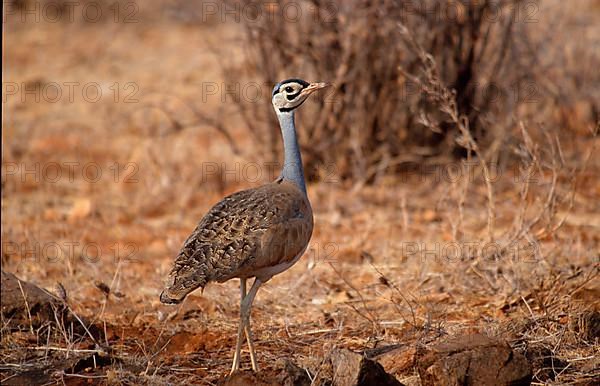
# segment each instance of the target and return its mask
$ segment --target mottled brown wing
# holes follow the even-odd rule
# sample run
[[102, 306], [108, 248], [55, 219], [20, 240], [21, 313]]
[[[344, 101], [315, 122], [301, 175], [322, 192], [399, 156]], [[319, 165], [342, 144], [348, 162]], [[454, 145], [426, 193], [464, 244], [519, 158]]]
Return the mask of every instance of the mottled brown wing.
[[205, 286], [208, 281], [222, 282], [235, 277], [251, 277], [262, 268], [268, 267], [293, 260], [306, 246], [312, 233], [313, 220], [310, 205], [305, 195], [293, 184], [286, 182], [278, 182], [252, 189], [241, 191], [227, 197], [217, 204], [207, 213], [187, 240], [176, 259], [167, 284], [167, 292], [172, 298], [183, 297], [193, 289]]
[[276, 224], [271, 227], [268, 232], [264, 232], [260, 246], [260, 257], [254, 266], [258, 268], [272, 267], [278, 264], [289, 263], [301, 253], [305, 250], [312, 232], [312, 222], [305, 221], [304, 218], [292, 218], [283, 223]]

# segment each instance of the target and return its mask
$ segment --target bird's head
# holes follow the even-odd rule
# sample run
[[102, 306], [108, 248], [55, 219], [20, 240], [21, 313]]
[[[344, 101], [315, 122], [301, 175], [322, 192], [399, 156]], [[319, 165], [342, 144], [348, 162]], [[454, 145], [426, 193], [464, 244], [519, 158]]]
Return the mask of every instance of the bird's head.
[[207, 281], [204, 275], [191, 267], [185, 266], [178, 266], [177, 263], [169, 275], [165, 288], [160, 295], [160, 302], [167, 304], [178, 304], [191, 292], [200, 287], [204, 287]]
[[293, 111], [303, 103], [307, 99], [309, 95], [316, 91], [329, 86], [331, 84], [325, 83], [310, 83], [300, 79], [287, 79], [276, 84], [272, 93], [272, 103], [275, 109], [279, 113], [283, 113]]

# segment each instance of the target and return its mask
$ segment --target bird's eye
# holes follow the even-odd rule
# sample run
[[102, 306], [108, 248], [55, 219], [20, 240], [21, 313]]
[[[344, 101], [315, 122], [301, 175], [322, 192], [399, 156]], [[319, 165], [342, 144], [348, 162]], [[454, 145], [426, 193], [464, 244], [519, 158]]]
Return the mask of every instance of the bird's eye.
[[291, 86], [287, 86], [286, 88], [285, 86], [285, 90], [288, 94], [289, 93], [293, 92], [293, 88]]

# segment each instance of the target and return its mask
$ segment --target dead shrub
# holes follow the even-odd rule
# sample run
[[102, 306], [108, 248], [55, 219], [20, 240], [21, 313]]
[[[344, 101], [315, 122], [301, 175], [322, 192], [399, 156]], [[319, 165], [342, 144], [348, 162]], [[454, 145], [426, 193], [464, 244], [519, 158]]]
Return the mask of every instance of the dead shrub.
[[[229, 82], [238, 82], [250, 76], [266, 85], [291, 76], [334, 82], [336, 88], [302, 113], [301, 141], [309, 179], [318, 179], [323, 166], [334, 164], [340, 177], [362, 182], [371, 181], [382, 171], [398, 171], [406, 162], [419, 162], [428, 157], [452, 154], [464, 156], [467, 152], [453, 140], [460, 134], [456, 124], [439, 113], [439, 107], [428, 101], [419, 85], [404, 76], [400, 68], [410, 73], [418, 72], [421, 65], [419, 57], [407, 47], [399, 31], [399, 23], [404, 24], [439, 66], [441, 81], [455, 93], [458, 113], [468, 119], [473, 136], [486, 148], [494, 139], [503, 137], [512, 123], [511, 114], [528, 101], [519, 94], [530, 92], [535, 85], [534, 69], [535, 53], [527, 50], [528, 34], [524, 26], [531, 11], [519, 1], [423, 1], [330, 2], [312, 0], [308, 1], [283, 1], [277, 5], [271, 4], [273, 17], [242, 18], [249, 72], [226, 65], [223, 72]], [[238, 100], [238, 109], [254, 139], [275, 160], [279, 159], [279, 131], [267, 97], [259, 103]], [[244, 1], [244, 5], [255, 9], [266, 10], [266, 2]], [[300, 9], [293, 18], [282, 11], [294, 6]], [[430, 130], [431, 121], [437, 121], [435, 130]]]

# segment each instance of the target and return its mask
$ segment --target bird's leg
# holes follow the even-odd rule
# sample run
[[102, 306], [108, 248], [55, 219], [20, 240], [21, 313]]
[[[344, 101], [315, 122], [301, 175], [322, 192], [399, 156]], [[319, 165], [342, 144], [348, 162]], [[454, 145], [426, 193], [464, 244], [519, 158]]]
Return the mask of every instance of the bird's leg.
[[242, 302], [241, 309], [241, 316], [244, 321], [244, 329], [247, 340], [250, 353], [251, 362], [253, 371], [258, 372], [258, 366], [257, 362], [252, 338], [252, 334], [250, 326], [250, 317], [252, 304], [257, 292], [259, 288], [262, 283], [259, 279], [255, 278], [254, 282], [248, 294], [247, 294]]
[[[257, 372], [258, 370], [257, 362], [256, 360], [250, 325], [250, 321], [249, 319], [244, 322], [244, 330], [249, 349], [251, 363], [253, 371]], [[240, 284], [241, 300], [243, 301], [246, 296], [246, 279], [240, 279]], [[241, 313], [241, 306], [240, 311]]]
[[253, 371], [258, 372], [258, 366], [255, 354], [253, 341], [252, 338], [252, 334], [250, 326], [250, 321], [248, 320], [244, 328], [245, 333], [249, 349], [251, 362], [252, 367]]
[[240, 304], [240, 319], [239, 323], [236, 343], [236, 347], [234, 355], [233, 362], [230, 374], [234, 372], [239, 369], [241, 352], [242, 338], [243, 340], [244, 322], [243, 315], [241, 311], [243, 306], [243, 302], [246, 296], [246, 278], [240, 278], [240, 291], [241, 295]]
[[[244, 330], [246, 338], [249, 348], [250, 356], [252, 367], [254, 371], [258, 371], [256, 358], [255, 357], [254, 347], [253, 344], [249, 318], [244, 324]], [[240, 279], [240, 284], [241, 298], [242, 302], [246, 295], [246, 279]]]
[[[247, 318], [244, 324], [244, 330], [248, 344], [251, 362], [252, 367], [253, 371], [258, 372], [258, 366], [254, 349], [254, 346], [252, 338], [252, 333], [250, 325], [250, 320], [251, 308], [253, 299], [256, 294], [261, 283], [257, 284], [255, 293], [254, 291], [254, 296], [250, 299], [249, 303], [248, 308]], [[254, 289], [254, 285], [258, 279], [256, 278], [252, 288]]]

